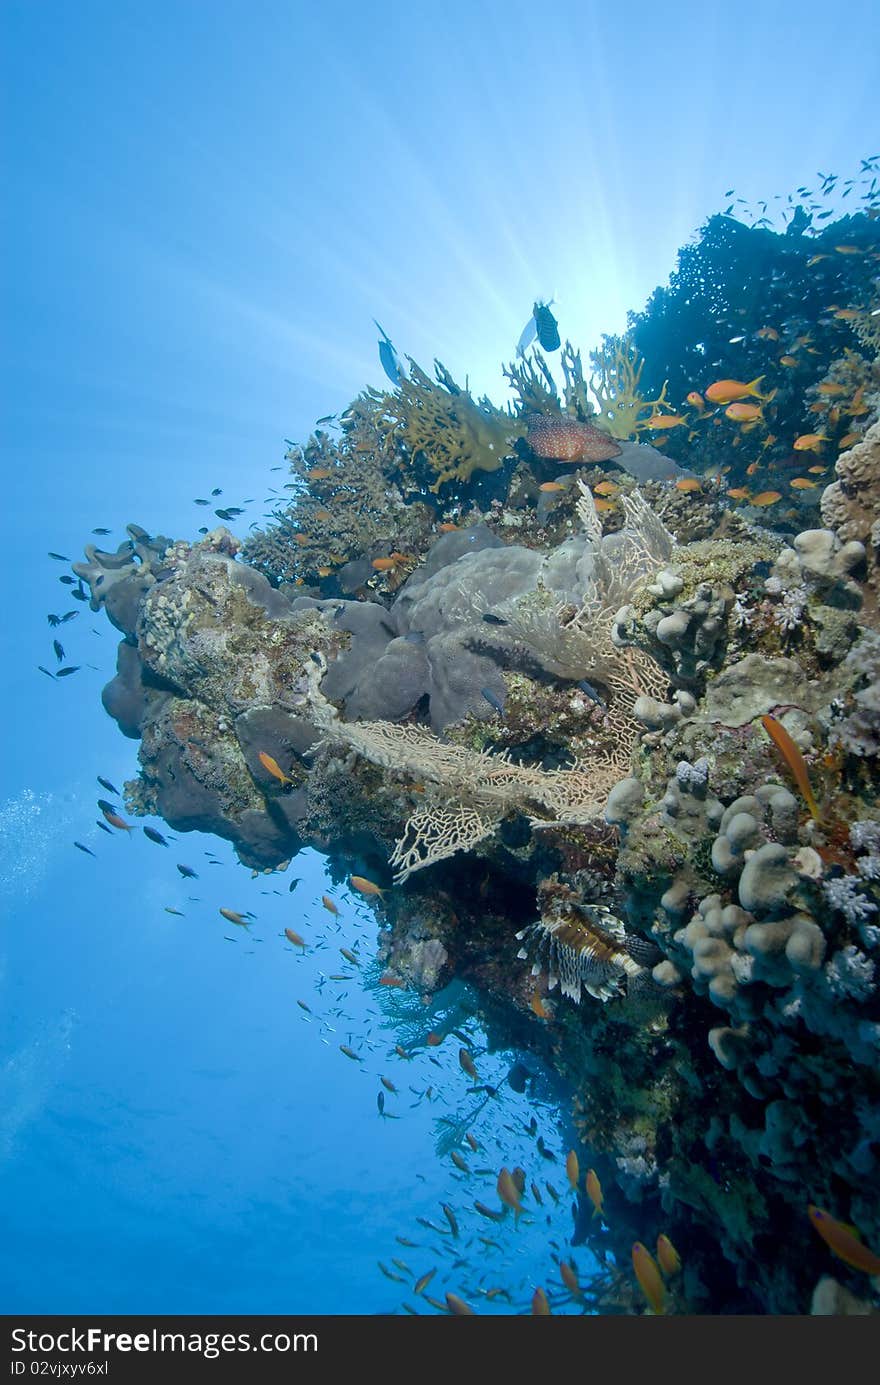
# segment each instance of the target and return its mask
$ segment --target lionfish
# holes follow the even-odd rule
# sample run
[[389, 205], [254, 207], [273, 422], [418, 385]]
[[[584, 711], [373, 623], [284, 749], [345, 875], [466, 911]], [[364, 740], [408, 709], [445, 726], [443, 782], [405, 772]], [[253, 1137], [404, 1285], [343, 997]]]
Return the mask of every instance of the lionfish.
[[[532, 975], [537, 977], [542, 971], [542, 959], [547, 963], [549, 990], [559, 984], [563, 995], [579, 1004], [584, 990], [595, 998], [604, 1001], [625, 993], [628, 983], [644, 981], [649, 975], [647, 969], [660, 959], [661, 953], [655, 944], [635, 933], [628, 933], [623, 922], [602, 905], [584, 906], [582, 917], [568, 914], [557, 917], [545, 917], [514, 935], [520, 942], [527, 937], [537, 940]], [[530, 952], [524, 945], [517, 953], [518, 958], [526, 959]]]

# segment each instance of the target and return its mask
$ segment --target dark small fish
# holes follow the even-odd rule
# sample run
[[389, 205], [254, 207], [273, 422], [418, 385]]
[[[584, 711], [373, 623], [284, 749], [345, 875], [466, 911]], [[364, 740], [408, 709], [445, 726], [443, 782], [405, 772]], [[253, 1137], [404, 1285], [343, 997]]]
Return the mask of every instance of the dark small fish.
[[226, 521], [230, 519], [231, 517], [230, 513], [224, 509], [216, 509], [214, 512], [217, 517], [221, 518], [221, 520]]
[[104, 822], [100, 820], [96, 820], [96, 825], [102, 830], [103, 830], [112, 836], [112, 831], [110, 827]]
[[60, 678], [69, 676], [79, 671], [81, 666], [67, 666], [58, 670], [55, 677]]
[[200, 506], [207, 506], [211, 503], [209, 500], [201, 498], [195, 498], [193, 503]]
[[[72, 586], [76, 586], [76, 579], [66, 574], [64, 574], [59, 577], [60, 582], [65, 585]], [[57, 556], [56, 554], [51, 556]]]
[[212, 498], [222, 494], [222, 488], [216, 488], [211, 491]]
[[164, 906], [164, 911], [169, 914], [175, 916], [181, 917], [185, 917], [184, 913], [168, 906]]
[[101, 536], [105, 536], [109, 535], [112, 531], [107, 528], [98, 527], [93, 529], [92, 532], [95, 535]]
[[288, 888], [288, 892], [293, 892], [297, 885], [301, 882], [301, 878], [296, 878], [291, 881]]
[[109, 792], [113, 792], [115, 796], [119, 796], [120, 791], [108, 780], [100, 776], [96, 776], [98, 783]]
[[607, 710], [607, 705], [595, 687], [586, 680], [579, 680], [577, 686], [603, 710]]
[[186, 865], [180, 864], [178, 863], [176, 867], [183, 878], [198, 878], [197, 873], [191, 868]]
[[97, 800], [97, 805], [103, 813], [107, 813], [114, 814], [118, 812], [118, 808], [112, 803], [103, 799]]
[[225, 512], [227, 516], [235, 518], [244, 513], [243, 509], [239, 507], [228, 507]]
[[347, 1057], [355, 1061], [361, 1061], [361, 1056], [353, 1050], [348, 1045], [342, 1044], [339, 1047], [340, 1051]]
[[407, 371], [403, 365], [390, 339], [377, 321], [373, 319], [381, 335], [381, 339], [378, 344], [379, 350], [380, 362], [386, 374], [394, 386], [398, 386], [402, 378], [407, 378]]
[[205, 535], [210, 531], [204, 526], [199, 528], [197, 532], [201, 534]]
[[484, 612], [481, 619], [486, 623], [491, 625], [502, 626], [509, 624], [508, 621], [490, 612]]
[[77, 617], [79, 613], [73, 610], [65, 613], [60, 619], [60, 624], [64, 624]]
[[169, 844], [165, 838], [156, 830], [148, 826], [144, 826], [143, 830], [149, 839], [157, 844], [167, 847]]
[[487, 687], [480, 690], [481, 695], [498, 714], [504, 716], [504, 708], [503, 704], [493, 691]]
[[88, 598], [82, 586], [71, 592], [71, 597], [81, 602], [85, 602]]
[[520, 1094], [525, 1091], [526, 1084], [532, 1075], [530, 1071], [521, 1061], [517, 1061], [510, 1068], [507, 1075], [507, 1081], [512, 1090]]
[[65, 652], [63, 647], [57, 639], [53, 641], [53, 648], [56, 658], [59, 663], [63, 663], [65, 656]]
[[385, 1099], [384, 1092], [379, 1091], [376, 1098], [378, 1111], [380, 1115], [384, 1115]]
[[441, 1203], [442, 1210], [448, 1222], [454, 1239], [458, 1239], [460, 1234], [458, 1223], [452, 1208], [447, 1203]]
[[54, 673], [42, 666], [37, 666], [39, 671], [41, 671], [48, 676], [54, 680], [56, 675]]
[[560, 347], [560, 339], [557, 322], [550, 309], [550, 305], [539, 301], [534, 304], [533, 311], [537, 337], [542, 348], [546, 351], [554, 351]]
[[309, 654], [310, 659], [317, 665], [321, 667], [321, 657], [314, 651]]
[[94, 857], [96, 854], [89, 848], [78, 841], [74, 841], [74, 845], [83, 852], [89, 855]]
[[69, 562], [72, 561], [67, 557], [58, 553], [53, 552], [49, 552], [48, 555], [51, 558], [58, 561]]

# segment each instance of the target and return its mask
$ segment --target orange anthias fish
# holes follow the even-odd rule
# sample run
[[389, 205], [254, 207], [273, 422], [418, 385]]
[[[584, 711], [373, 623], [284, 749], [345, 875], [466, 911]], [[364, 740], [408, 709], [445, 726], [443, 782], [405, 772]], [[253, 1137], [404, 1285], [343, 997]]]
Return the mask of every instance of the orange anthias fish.
[[227, 920], [241, 927], [248, 927], [249, 920], [236, 911], [226, 908], [221, 907], [218, 912]]
[[818, 393], [827, 396], [838, 396], [846, 393], [846, 387], [839, 382], [833, 381], [823, 381], [818, 384], [817, 389]]
[[507, 1206], [514, 1210], [516, 1218], [523, 1212], [519, 1193], [510, 1171], [504, 1166], [498, 1175], [496, 1190], [501, 1201]]
[[675, 1248], [670, 1240], [666, 1235], [661, 1233], [657, 1239], [657, 1259], [663, 1272], [668, 1277], [672, 1277], [681, 1270], [681, 1260]]
[[577, 1154], [574, 1150], [570, 1150], [566, 1159], [566, 1172], [572, 1189], [577, 1189], [579, 1181], [579, 1163]]
[[460, 526], [450, 522], [444, 522], [446, 523], [441, 523], [437, 526], [439, 533], [447, 533], [456, 531]]
[[592, 489], [594, 493], [599, 495], [608, 496], [616, 494], [620, 489], [618, 485], [612, 481], [608, 480], [603, 480], [595, 485]]
[[284, 933], [287, 939], [295, 946], [301, 946], [305, 951], [306, 945], [304, 938], [291, 928], [285, 928]]
[[705, 400], [699, 391], [693, 390], [686, 395], [686, 402], [701, 412], [705, 409]]
[[833, 1252], [848, 1265], [872, 1275], [880, 1275], [880, 1256], [873, 1253], [862, 1243], [855, 1229], [837, 1220], [825, 1211], [811, 1204], [808, 1208], [809, 1217], [815, 1229]]
[[551, 1311], [545, 1291], [539, 1287], [534, 1290], [531, 1306], [531, 1315], [551, 1315]]
[[579, 1298], [583, 1298], [583, 1293], [580, 1286], [577, 1271], [567, 1260], [560, 1263], [560, 1275], [565, 1286], [574, 1297]]
[[798, 363], [795, 357], [791, 355], [784, 355], [780, 357], [780, 364], [788, 368], [792, 368], [796, 367]]
[[332, 474], [332, 469], [325, 467], [313, 467], [306, 472], [307, 479], [312, 480], [321, 480], [329, 478]]
[[666, 430], [687, 424], [687, 417], [677, 414], [662, 415], [660, 414], [653, 414], [650, 418], [646, 420], [644, 426], [656, 430]]
[[474, 1082], [478, 1081], [478, 1073], [475, 1064], [471, 1055], [466, 1048], [461, 1047], [459, 1051], [459, 1062], [462, 1069]]
[[120, 815], [102, 807], [102, 814], [109, 825], [119, 830], [123, 830], [129, 833], [135, 831], [134, 827], [126, 822]]
[[760, 394], [757, 387], [763, 379], [763, 375], [747, 383], [730, 379], [725, 379], [712, 383], [705, 392], [706, 399], [718, 404], [727, 404], [750, 395], [762, 401], [766, 398]]
[[325, 895], [322, 895], [321, 901], [323, 906], [332, 914], [335, 916], [339, 914], [339, 910], [334, 901]]
[[767, 714], [761, 717], [762, 724], [776, 746], [792, 773], [812, 817], [817, 822], [821, 821], [821, 812], [812, 790], [806, 764], [799, 749], [781, 722], [771, 715]]
[[600, 496], [600, 497], [594, 499], [594, 504], [597, 511], [604, 512], [613, 510], [616, 508], [613, 502]]
[[293, 784], [294, 781], [283, 771], [277, 762], [272, 756], [265, 752], [261, 751], [258, 755], [259, 761], [267, 771], [283, 785]]
[[824, 435], [816, 433], [807, 433], [809, 434], [800, 435], [794, 440], [793, 445], [794, 450], [798, 451], [809, 450], [819, 451], [822, 445], [827, 439]]
[[445, 1296], [448, 1309], [451, 1314], [456, 1315], [475, 1315], [474, 1309], [469, 1305], [459, 1296], [452, 1292], [447, 1291]]
[[756, 336], [761, 339], [765, 339], [775, 341], [779, 341], [779, 333], [773, 327], [763, 327], [756, 332]]
[[791, 479], [789, 483], [792, 488], [804, 490], [816, 488], [818, 483], [805, 477], [796, 477]]
[[654, 1313], [661, 1314], [665, 1312], [665, 1289], [658, 1265], [644, 1245], [637, 1241], [632, 1248], [632, 1263], [639, 1284]]
[[744, 402], [733, 402], [725, 410], [725, 416], [736, 422], [748, 422], [763, 419], [761, 406]]
[[838, 450], [842, 450], [851, 446], [859, 441], [862, 435], [855, 432], [849, 432], [838, 443]]
[[381, 896], [385, 893], [378, 885], [364, 877], [357, 875], [350, 876], [350, 883], [353, 888], [359, 892], [367, 896]]
[[692, 477], [686, 477], [678, 480], [674, 483], [677, 490], [684, 492], [696, 492], [702, 489], [700, 481], [696, 478]]
[[836, 245], [834, 248], [837, 253], [846, 254], [861, 254], [865, 253], [862, 247], [850, 244]]
[[761, 508], [770, 506], [778, 502], [782, 497], [780, 492], [776, 491], [766, 491], [752, 497], [750, 502], [753, 506]]
[[603, 1195], [600, 1181], [594, 1169], [590, 1168], [587, 1173], [585, 1185], [587, 1194], [594, 1207], [593, 1217], [600, 1216], [604, 1218]]
[[562, 483], [554, 481], [548, 481], [539, 485], [539, 490], [544, 493], [554, 493], [563, 491], [567, 489]]
[[371, 565], [377, 572], [384, 572], [393, 570], [397, 565], [396, 561], [392, 558], [388, 557], [372, 559]]
[[737, 487], [728, 490], [728, 494], [731, 498], [739, 500], [748, 500], [750, 493], [747, 488]]

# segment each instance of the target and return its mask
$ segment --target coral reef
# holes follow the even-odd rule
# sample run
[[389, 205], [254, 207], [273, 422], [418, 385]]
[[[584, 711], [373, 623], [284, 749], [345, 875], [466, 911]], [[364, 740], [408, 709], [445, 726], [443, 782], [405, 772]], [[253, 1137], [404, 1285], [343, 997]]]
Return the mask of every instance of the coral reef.
[[[875, 1312], [877, 1286], [829, 1259], [805, 1212], [812, 1201], [880, 1246], [880, 886], [877, 391], [868, 320], [878, 227], [862, 214], [805, 238], [714, 217], [625, 338], [606, 338], [589, 381], [570, 342], [561, 349], [562, 389], [539, 351], [506, 369], [517, 405], [504, 411], [460, 388], [438, 362], [433, 381], [415, 364], [392, 393], [365, 390], [328, 430], [291, 449], [291, 499], [243, 545], [224, 526], [195, 544], [150, 536], [133, 524], [116, 554], [89, 547], [74, 571], [123, 636], [103, 704], [125, 735], [140, 739], [141, 776], [126, 786], [130, 812], [158, 812], [177, 831], [206, 830], [227, 838], [252, 869], [277, 868], [307, 843], [327, 854], [333, 870], [391, 881], [382, 899], [381, 959], [426, 999], [452, 977], [468, 979], [505, 1012], [507, 1026], [572, 1086], [574, 1122], [615, 1208], [601, 1243], [624, 1265], [632, 1242], [663, 1229], [688, 1249], [675, 1302], [682, 1311]], [[746, 271], [760, 290], [747, 310], [739, 301]], [[663, 434], [662, 452], [634, 439]]]

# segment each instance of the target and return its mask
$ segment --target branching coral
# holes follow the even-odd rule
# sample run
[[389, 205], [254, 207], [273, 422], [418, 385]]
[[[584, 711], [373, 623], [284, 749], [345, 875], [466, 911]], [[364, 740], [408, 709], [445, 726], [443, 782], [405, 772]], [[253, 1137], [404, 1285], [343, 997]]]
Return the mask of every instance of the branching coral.
[[422, 458], [437, 478], [429, 488], [434, 494], [448, 481], [468, 481], [475, 470], [496, 471], [511, 450], [511, 442], [523, 432], [523, 425], [512, 416], [496, 409], [485, 397], [476, 402], [467, 390], [458, 386], [442, 365], [435, 361], [437, 384], [410, 357], [411, 373], [409, 378], [402, 379], [396, 391], [385, 396], [383, 411], [377, 425], [388, 444], [396, 450], [402, 447], [411, 459]]
[[665, 382], [658, 396], [652, 399], [645, 398], [639, 388], [644, 362], [630, 337], [617, 337], [605, 336], [601, 351], [589, 353], [593, 371], [590, 388], [598, 404], [598, 413], [604, 428], [616, 438], [625, 439], [635, 437], [649, 425], [648, 418], [640, 417], [646, 409], [650, 415], [671, 408], [666, 397], [667, 386]]

